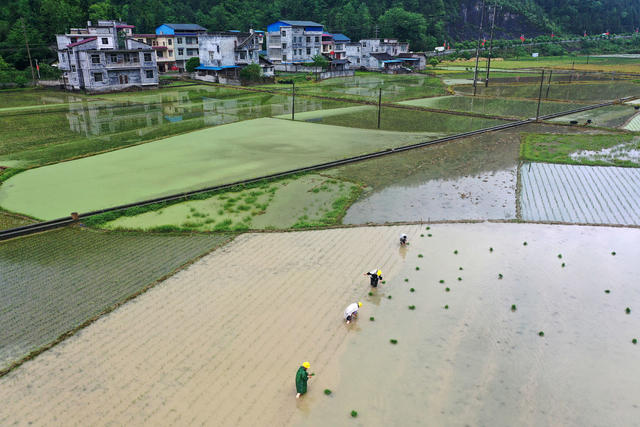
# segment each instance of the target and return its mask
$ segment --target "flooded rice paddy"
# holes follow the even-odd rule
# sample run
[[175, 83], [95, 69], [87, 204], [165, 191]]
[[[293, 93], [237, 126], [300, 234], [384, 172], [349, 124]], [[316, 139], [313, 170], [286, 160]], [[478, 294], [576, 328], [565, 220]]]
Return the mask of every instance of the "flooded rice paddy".
[[525, 163], [520, 170], [522, 186], [521, 197], [522, 219], [532, 221], [546, 221], [575, 223], [640, 225], [640, 169], [636, 168], [550, 164], [544, 163]]
[[594, 126], [614, 128], [623, 128], [627, 129], [627, 125], [637, 113], [634, 108], [626, 105], [614, 105], [585, 111], [556, 118], [550, 120], [551, 122], [564, 123], [570, 123], [574, 121], [581, 125], [587, 124]]
[[[640, 230], [615, 228], [483, 223], [431, 225], [426, 238], [426, 226], [381, 227], [240, 236], [235, 242], [203, 259], [30, 362], [0, 379], [0, 423], [128, 424], [341, 425], [354, 422], [365, 425], [424, 425], [426, 420], [441, 425], [540, 425], [558, 423], [565, 425], [632, 425], [639, 415], [637, 347], [630, 342], [640, 328], [635, 308], [640, 302], [637, 286]], [[294, 375], [298, 364], [307, 359], [314, 375], [306, 395], [295, 401]], [[341, 315], [347, 303], [363, 300], [359, 320], [346, 327]], [[386, 281], [371, 293], [363, 271], [380, 267]], [[410, 246], [399, 249], [397, 239], [400, 232], [408, 233]], [[356, 421], [348, 415], [353, 409], [359, 412]]]

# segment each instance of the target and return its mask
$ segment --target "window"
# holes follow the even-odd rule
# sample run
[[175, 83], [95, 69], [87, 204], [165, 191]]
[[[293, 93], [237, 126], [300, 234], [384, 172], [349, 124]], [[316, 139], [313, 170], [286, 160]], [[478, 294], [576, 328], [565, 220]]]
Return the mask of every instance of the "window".
[[172, 44], [172, 39], [169, 38], [167, 41], [169, 46], [173, 45]]
[[150, 79], [154, 78], [154, 71], [152, 70], [147, 70], [146, 73], [146, 78]]
[[309, 43], [311, 42], [311, 37], [307, 36], [306, 38], [306, 42]]
[[286, 49], [287, 47], [287, 43], [282, 43], [282, 49]]
[[[287, 61], [287, 56], [288, 55], [284, 54], [282, 56], [282, 61]], [[73, 67], [74, 72], [75, 71], [75, 67]]]
[[360, 47], [358, 47], [357, 50], [357, 52], [360, 52]]
[[111, 54], [110, 57], [110, 62], [115, 63], [117, 63], [117, 55], [115, 54]]
[[360, 61], [360, 58], [357, 58], [357, 62], [359, 65]]
[[71, 70], [72, 72], [76, 72], [76, 67], [75, 65], [71, 65]]
[[91, 56], [91, 60], [92, 64], [100, 64], [100, 56], [97, 54], [92, 54]]
[[182, 44], [183, 42], [182, 43], [182, 38], [180, 37], [179, 36], [176, 40], [176, 41], [178, 44]]
[[77, 38], [73, 37], [70, 38], [71, 43], [75, 43], [77, 42]]
[[320, 42], [319, 37], [320, 36], [316, 36], [315, 39], [315, 43], [319, 43]]
[[287, 31], [283, 30], [281, 32], [282, 37], [286, 37], [286, 32]]
[[103, 74], [101, 73], [93, 73], [93, 77], [95, 82], [102, 82], [103, 80]]
[[172, 50], [168, 50], [168, 55], [169, 57], [173, 56], [174, 51]]
[[108, 44], [109, 42], [108, 38], [102, 38], [101, 40], [104, 45]]
[[161, 50], [157, 52], [157, 56], [158, 58], [162, 58], [164, 57], [163, 54], [163, 50], [162, 52]]
[[158, 46], [158, 44], [157, 40], [153, 40], [152, 45], [153, 46]]
[[152, 61], [151, 54], [152, 53], [144, 53], [144, 61], [146, 62], [150, 62]]
[[307, 47], [306, 50], [306, 54], [309, 55], [311, 54], [311, 48]]
[[138, 42], [143, 43], [144, 43], [144, 39], [137, 39]]
[[178, 48], [178, 55], [181, 55], [181, 57], [184, 53], [184, 49], [182, 48]]
[[216, 45], [216, 49], [217, 53], [220, 53], [220, 49], [219, 45]]
[[197, 40], [193, 37], [186, 37], [186, 44], [195, 44], [195, 40]]
[[137, 53], [131, 56], [133, 57], [131, 58], [133, 63], [138, 63], [139, 61], [139, 57]]

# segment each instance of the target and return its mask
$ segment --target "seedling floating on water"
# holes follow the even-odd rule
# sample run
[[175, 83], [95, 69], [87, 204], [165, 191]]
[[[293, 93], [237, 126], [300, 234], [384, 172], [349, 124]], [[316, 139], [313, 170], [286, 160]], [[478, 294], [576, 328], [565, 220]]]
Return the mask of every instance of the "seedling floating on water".
[[411, 305], [407, 307], [411, 310], [414, 310], [415, 309], [415, 305]]
[[332, 391], [329, 389], [325, 389], [324, 392], [325, 395], [331, 395]]
[[423, 258], [423, 254], [418, 254], [418, 258]]
[[397, 344], [398, 341], [395, 339], [390, 339], [390, 343], [393, 344]]
[[512, 304], [511, 309], [512, 311], [516, 311], [517, 309], [516, 305], [514, 304]]
[[631, 312], [631, 310], [628, 306], [625, 310], [626, 314], [630, 314]]
[[441, 279], [440, 281], [439, 279], [439, 283], [442, 284], [445, 282], [445, 281]]
[[610, 290], [608, 289], [607, 288], [604, 292], [608, 294], [610, 293]]
[[351, 416], [355, 418], [356, 417], [358, 416], [358, 412], [354, 410], [351, 411]]
[[541, 331], [537, 334], [541, 337], [545, 336], [544, 335], [544, 332], [542, 331]]
[[417, 266], [415, 267], [416, 271], [420, 270], [420, 268], [421, 267]]
[[616, 254], [616, 252], [614, 251], [610, 253], [612, 254], [610, 255], [615, 256]]
[[415, 289], [414, 288], [410, 288], [410, 292], [415, 292]]
[[500, 272], [498, 275], [498, 279], [502, 279], [503, 277], [503, 276]]
[[450, 288], [448, 287], [446, 288], [445, 289], [446, 292], [450, 292]]

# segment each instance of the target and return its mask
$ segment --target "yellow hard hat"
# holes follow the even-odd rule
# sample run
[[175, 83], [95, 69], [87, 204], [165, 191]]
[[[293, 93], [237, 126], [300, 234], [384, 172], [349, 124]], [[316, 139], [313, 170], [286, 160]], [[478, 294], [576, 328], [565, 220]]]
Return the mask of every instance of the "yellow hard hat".
[[378, 268], [377, 273], [377, 275], [380, 276], [382, 275], [381, 269], [380, 271]]
[[358, 307], [362, 307], [362, 302], [358, 302]]
[[304, 368], [309, 369], [310, 367], [310, 363], [308, 362], [304, 362], [302, 365]]

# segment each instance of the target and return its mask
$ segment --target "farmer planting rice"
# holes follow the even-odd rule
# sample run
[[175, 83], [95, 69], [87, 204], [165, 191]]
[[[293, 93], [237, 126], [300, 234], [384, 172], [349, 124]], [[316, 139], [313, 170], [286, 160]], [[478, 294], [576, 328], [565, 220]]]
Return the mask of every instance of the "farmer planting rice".
[[400, 235], [400, 245], [402, 246], [406, 246], [408, 238], [408, 236], [404, 233]]
[[358, 313], [358, 309], [362, 306], [362, 302], [358, 302], [356, 303], [354, 302], [347, 307], [344, 312], [344, 317], [346, 321], [346, 324], [349, 324], [353, 319], [357, 317]]
[[296, 395], [296, 399], [299, 399], [301, 395], [305, 394], [307, 391], [307, 386], [309, 375], [307, 371], [310, 367], [310, 362], [304, 362], [299, 368], [296, 374], [296, 378], [295, 378], [297, 394]]
[[371, 271], [364, 274], [365, 276], [368, 275], [370, 276], [370, 285], [373, 287], [377, 287], [379, 279], [380, 280], [382, 280], [382, 273], [380, 269], [375, 269]]

